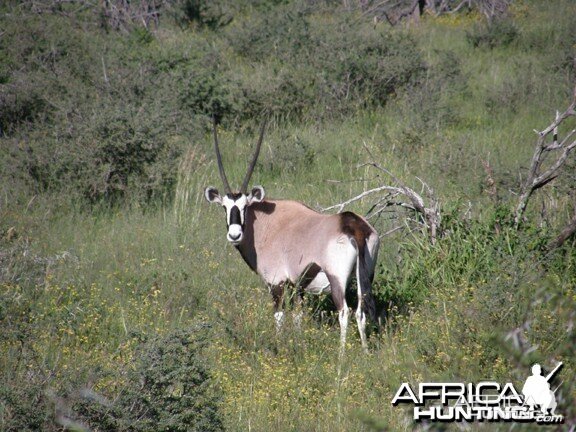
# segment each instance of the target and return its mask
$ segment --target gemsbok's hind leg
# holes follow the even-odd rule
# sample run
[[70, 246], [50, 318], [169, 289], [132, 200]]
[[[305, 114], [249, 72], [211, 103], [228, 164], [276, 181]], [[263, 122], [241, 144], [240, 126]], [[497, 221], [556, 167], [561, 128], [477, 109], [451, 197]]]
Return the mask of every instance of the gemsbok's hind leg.
[[367, 240], [367, 249], [364, 254], [366, 269], [368, 269], [369, 275], [369, 279], [371, 283], [373, 282], [378, 255], [380, 242], [377, 234], [370, 236]]
[[366, 332], [366, 323], [367, 319], [365, 311], [365, 302], [367, 301], [364, 297], [364, 295], [361, 284], [362, 284], [362, 276], [360, 273], [360, 262], [358, 261], [356, 268], [356, 277], [357, 289], [358, 303], [357, 308], [355, 314], [362, 346], [363, 350], [367, 353], [368, 352], [368, 348]]
[[366, 315], [361, 308], [361, 300], [359, 295], [358, 307], [355, 314], [362, 345], [363, 350], [368, 353], [368, 348], [366, 332]]

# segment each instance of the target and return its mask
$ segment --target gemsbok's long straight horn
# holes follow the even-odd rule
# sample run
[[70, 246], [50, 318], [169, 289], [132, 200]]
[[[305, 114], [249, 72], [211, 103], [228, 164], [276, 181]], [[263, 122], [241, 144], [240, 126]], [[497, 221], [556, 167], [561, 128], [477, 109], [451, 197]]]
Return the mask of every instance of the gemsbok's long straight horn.
[[260, 133], [255, 152], [251, 162], [249, 166], [240, 191], [243, 193], [246, 193], [250, 179], [256, 164], [259, 154], [264, 135], [266, 125], [267, 121], [267, 117], [266, 115], [260, 129]]
[[232, 192], [228, 181], [225, 172], [223, 165], [218, 143], [217, 130], [216, 118], [217, 117], [213, 116], [213, 128], [214, 144], [217, 160], [220, 176], [227, 194]]

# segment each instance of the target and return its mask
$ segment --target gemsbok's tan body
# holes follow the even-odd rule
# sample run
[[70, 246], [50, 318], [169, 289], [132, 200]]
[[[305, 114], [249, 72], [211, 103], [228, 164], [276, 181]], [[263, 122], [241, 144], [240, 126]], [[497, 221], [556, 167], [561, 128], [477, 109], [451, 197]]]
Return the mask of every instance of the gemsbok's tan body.
[[239, 193], [233, 193], [230, 188], [221, 162], [215, 124], [214, 126], [214, 142], [221, 177], [227, 193], [222, 197], [214, 187], [208, 187], [205, 192], [206, 200], [222, 205], [226, 210], [227, 238], [238, 250], [250, 268], [261, 276], [267, 284], [274, 299], [276, 324], [280, 326], [283, 319], [282, 305], [286, 286], [291, 285], [313, 294], [330, 293], [338, 312], [341, 331], [341, 351], [345, 344], [349, 312], [345, 297], [345, 291], [354, 269], [356, 273], [358, 296], [358, 305], [356, 317], [363, 347], [367, 349], [366, 328], [367, 315], [374, 319], [375, 309], [371, 288], [378, 251], [379, 239], [377, 232], [364, 218], [351, 212], [329, 215], [321, 214], [298, 202], [287, 200], [264, 200], [265, 191], [261, 186], [255, 186], [248, 195], [247, 186], [256, 162], [263, 137], [264, 124], [261, 129], [259, 142], [242, 187]]

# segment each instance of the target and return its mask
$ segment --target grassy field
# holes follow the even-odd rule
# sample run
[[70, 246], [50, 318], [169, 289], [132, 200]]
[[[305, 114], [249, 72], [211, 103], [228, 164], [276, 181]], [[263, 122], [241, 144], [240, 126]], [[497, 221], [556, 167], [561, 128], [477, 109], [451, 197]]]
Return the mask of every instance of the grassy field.
[[[264, 185], [269, 197], [297, 199], [319, 210], [393, 180], [364, 165], [372, 157], [413, 189], [421, 190], [420, 178], [432, 187], [441, 205], [443, 236], [432, 246], [422, 231], [403, 229], [383, 238], [374, 289], [380, 311], [386, 315], [383, 327], [369, 336], [370, 352], [366, 355], [351, 324], [345, 358], [338, 360], [339, 326], [329, 299], [307, 298], [300, 330], [288, 319], [281, 333], [275, 331], [270, 293], [225, 239], [223, 211], [205, 203], [202, 189], [210, 184], [221, 188], [205, 114], [194, 104], [190, 125], [172, 119], [173, 102], [186, 88], [170, 87], [170, 77], [182, 83], [182, 75], [166, 75], [153, 99], [145, 68], [130, 78], [120, 72], [141, 58], [154, 58], [154, 68], [184, 58], [210, 58], [210, 48], [217, 51], [227, 86], [209, 95], [226, 107], [220, 141], [228, 176], [235, 185], [242, 179], [254, 141], [259, 104], [240, 106], [233, 86], [251, 82], [271, 92], [253, 93], [246, 86], [242, 97], [277, 97], [292, 101], [268, 74], [273, 70], [295, 83], [308, 72], [290, 68], [288, 58], [257, 63], [258, 45], [253, 41], [253, 53], [242, 56], [235, 46], [254, 24], [248, 15], [238, 15], [226, 31], [164, 24], [154, 34], [99, 32], [86, 25], [110, 56], [110, 83], [141, 79], [142, 108], [123, 124], [122, 115], [133, 108], [118, 105], [127, 94], [98, 83], [105, 60], [83, 84], [63, 66], [83, 59], [73, 49], [54, 64], [55, 81], [41, 87], [40, 79], [50, 80], [49, 68], [26, 66], [18, 69], [25, 50], [7, 49], [0, 84], [6, 108], [2, 117], [0, 208], [0, 430], [109, 430], [354, 431], [459, 430], [462, 424], [413, 424], [410, 410], [390, 404], [401, 382], [513, 382], [519, 389], [536, 361], [548, 370], [558, 361], [564, 362], [557, 411], [565, 416], [564, 431], [576, 426], [576, 256], [573, 238], [554, 252], [544, 248], [574, 214], [576, 165], [573, 154], [558, 179], [534, 194], [521, 229], [514, 228], [512, 212], [533, 151], [535, 133], [552, 122], [555, 111], [569, 106], [574, 83], [576, 7], [570, 0], [552, 2], [516, 1], [501, 28], [488, 28], [476, 12], [424, 18], [419, 25], [384, 30], [409, 41], [426, 66], [376, 103], [366, 101], [370, 86], [355, 100], [336, 103], [295, 87], [294, 108], [274, 112], [252, 183]], [[100, 153], [77, 150], [99, 145], [92, 124], [108, 125], [105, 151], [131, 155], [121, 144], [123, 127], [136, 130], [130, 140], [143, 136], [139, 153], [163, 161], [143, 171], [132, 170], [127, 184], [99, 183], [103, 171], [89, 169]], [[66, 34], [52, 16], [45, 23], [25, 9], [6, 5], [0, 23], [16, 17], [40, 34]], [[464, 428], [474, 430], [543, 429], [525, 424], [471, 423]], [[313, 33], [322, 31], [337, 18], [323, 11], [307, 18]], [[406, 220], [403, 212], [395, 212], [373, 222], [381, 233]], [[376, 198], [365, 198], [346, 209], [365, 214]], [[490, 165], [497, 194], [488, 193], [486, 162]], [[65, 89], [67, 72], [81, 102], [74, 108], [75, 95]], [[69, 115], [45, 107], [51, 103], [71, 106]], [[570, 118], [559, 131], [565, 135], [576, 123]], [[32, 170], [32, 153], [46, 165]], [[29, 79], [23, 94], [12, 90]], [[167, 145], [154, 151], [155, 139]]]

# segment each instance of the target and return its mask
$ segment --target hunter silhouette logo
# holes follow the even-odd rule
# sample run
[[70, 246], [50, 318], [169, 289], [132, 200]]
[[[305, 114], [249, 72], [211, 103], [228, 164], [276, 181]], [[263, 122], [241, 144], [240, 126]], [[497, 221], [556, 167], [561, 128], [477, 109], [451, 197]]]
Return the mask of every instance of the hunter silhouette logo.
[[533, 411], [538, 405], [543, 415], [549, 414], [547, 413], [554, 415], [556, 407], [555, 392], [559, 386], [553, 391], [551, 390], [550, 381], [563, 365], [563, 363], [559, 363], [552, 372], [551, 372], [545, 377], [541, 376], [541, 367], [538, 363], [532, 366], [532, 376], [528, 377], [523, 387], [522, 392], [525, 398], [525, 402]]
[[425, 420], [430, 421], [450, 422], [454, 421], [461, 422], [483, 421], [532, 422], [543, 424], [564, 423], [564, 416], [556, 414], [556, 400], [555, 393], [560, 384], [552, 391], [550, 383], [562, 367], [564, 363], [559, 363], [551, 372], [543, 377], [541, 365], [536, 364], [531, 367], [532, 375], [527, 378], [520, 394], [512, 383], [501, 384], [493, 381], [483, 381], [476, 384], [472, 383], [420, 383], [415, 392], [408, 382], [402, 384], [391, 401], [393, 406], [405, 403], [413, 403], [413, 418], [417, 421]]

